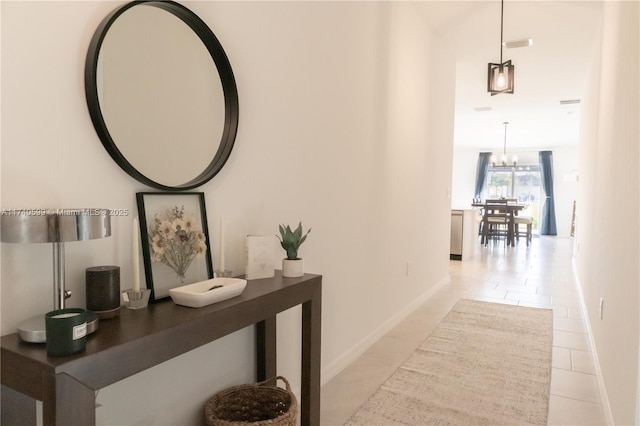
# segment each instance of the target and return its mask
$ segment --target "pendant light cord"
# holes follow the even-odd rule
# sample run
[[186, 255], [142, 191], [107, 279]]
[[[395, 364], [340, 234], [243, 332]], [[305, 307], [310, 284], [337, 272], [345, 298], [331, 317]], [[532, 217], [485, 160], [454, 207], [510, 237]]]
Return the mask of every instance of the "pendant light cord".
[[506, 150], [507, 132], [507, 128], [508, 122], [504, 122], [505, 129], [504, 136], [504, 141], [503, 154], [506, 159]]
[[503, 14], [504, 4], [504, 0], [501, 0], [501, 21], [500, 40], [500, 64], [504, 63], [503, 62]]

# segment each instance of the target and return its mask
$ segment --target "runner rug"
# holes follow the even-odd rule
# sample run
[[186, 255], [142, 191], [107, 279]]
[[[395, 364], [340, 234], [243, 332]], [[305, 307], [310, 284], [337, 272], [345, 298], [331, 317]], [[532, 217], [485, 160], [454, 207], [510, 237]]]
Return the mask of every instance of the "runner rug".
[[416, 350], [349, 419], [346, 425], [459, 425], [546, 425], [550, 393], [553, 315], [551, 310], [476, 301], [461, 299], [440, 323], [431, 335]]

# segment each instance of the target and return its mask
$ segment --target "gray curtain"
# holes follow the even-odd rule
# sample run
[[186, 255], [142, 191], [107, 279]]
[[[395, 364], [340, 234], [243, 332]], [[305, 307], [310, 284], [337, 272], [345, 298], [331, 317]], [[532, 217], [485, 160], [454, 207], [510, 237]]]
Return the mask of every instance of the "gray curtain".
[[483, 189], [487, 174], [489, 164], [492, 153], [490, 152], [480, 152], [478, 158], [476, 176], [475, 187], [475, 191], [474, 198], [480, 198]]
[[540, 151], [539, 156], [543, 189], [546, 195], [541, 214], [540, 227], [540, 235], [557, 235], [553, 182], [553, 172], [552, 151]]

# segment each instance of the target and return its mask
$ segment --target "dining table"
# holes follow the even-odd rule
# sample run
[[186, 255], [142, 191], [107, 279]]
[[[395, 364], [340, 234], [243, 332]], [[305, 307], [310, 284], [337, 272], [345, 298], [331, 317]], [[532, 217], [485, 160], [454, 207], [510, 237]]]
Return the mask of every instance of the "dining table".
[[514, 218], [519, 214], [517, 213], [527, 208], [528, 204], [507, 201], [501, 202], [493, 202], [485, 201], [484, 203], [480, 202], [476, 202], [472, 203], [472, 207], [477, 208], [483, 208], [483, 230], [487, 222], [487, 215], [488, 211], [493, 211], [497, 210], [505, 212], [508, 216], [507, 227], [507, 246], [515, 246], [515, 223]]

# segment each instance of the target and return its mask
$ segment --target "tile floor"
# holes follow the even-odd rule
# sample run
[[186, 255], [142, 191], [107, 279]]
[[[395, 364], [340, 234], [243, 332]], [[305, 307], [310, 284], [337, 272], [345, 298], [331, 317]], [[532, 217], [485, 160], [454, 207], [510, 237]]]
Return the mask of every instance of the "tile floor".
[[541, 237], [534, 240], [528, 249], [522, 240], [517, 247], [506, 248], [502, 242], [486, 247], [479, 247], [474, 258], [467, 261], [450, 261], [451, 283], [439, 291], [422, 306], [372, 346], [359, 358], [322, 387], [321, 424], [327, 426], [341, 425], [413, 351], [430, 333], [458, 299], [465, 298], [538, 307], [552, 308], [554, 312], [554, 326], [551, 392], [548, 425], [606, 425], [601, 403], [594, 362], [573, 276], [571, 259], [574, 239], [558, 237]]

